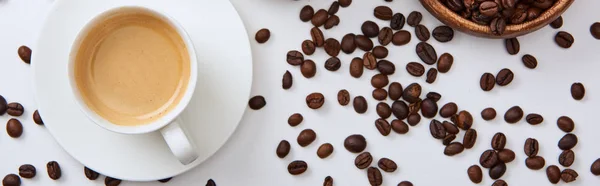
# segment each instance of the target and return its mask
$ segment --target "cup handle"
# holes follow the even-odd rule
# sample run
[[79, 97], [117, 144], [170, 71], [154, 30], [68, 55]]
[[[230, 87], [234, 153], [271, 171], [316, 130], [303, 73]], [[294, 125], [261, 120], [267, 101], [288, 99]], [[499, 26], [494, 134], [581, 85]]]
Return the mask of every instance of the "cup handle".
[[181, 121], [178, 117], [168, 125], [162, 128], [160, 131], [164, 139], [172, 152], [180, 162], [184, 165], [189, 164], [198, 158], [198, 154], [195, 147], [180, 126]]

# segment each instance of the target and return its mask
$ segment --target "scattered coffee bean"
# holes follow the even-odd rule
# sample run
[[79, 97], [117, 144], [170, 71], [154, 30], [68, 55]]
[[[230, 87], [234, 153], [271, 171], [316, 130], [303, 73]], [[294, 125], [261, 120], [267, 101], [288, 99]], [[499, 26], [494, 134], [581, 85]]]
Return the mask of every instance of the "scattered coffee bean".
[[423, 100], [421, 104], [421, 112], [422, 116], [428, 118], [432, 118], [436, 116], [438, 111], [438, 107], [436, 102], [434, 100], [427, 98]]
[[421, 120], [421, 116], [420, 115], [416, 113], [412, 113], [411, 115], [410, 113], [407, 119], [408, 124], [412, 126], [416, 126]]
[[8, 108], [8, 105], [6, 100], [1, 94], [0, 96], [0, 115], [4, 115], [6, 112]]
[[379, 35], [379, 27], [375, 22], [371, 21], [366, 21], [362, 24], [361, 29], [362, 33], [367, 37], [371, 38], [376, 37]]
[[392, 104], [392, 112], [397, 119], [403, 120], [407, 118], [410, 112], [409, 113], [409, 108], [407, 104], [403, 101], [400, 100], [396, 101]]
[[377, 68], [380, 73], [386, 75], [391, 75], [395, 73], [395, 66], [392, 62], [385, 60], [379, 60], [381, 61], [377, 62]]
[[563, 48], [570, 48], [575, 41], [573, 36], [569, 33], [567, 32], [561, 31], [557, 33], [555, 37], [555, 41], [557, 44], [559, 46]]
[[358, 78], [362, 76], [364, 69], [363, 60], [360, 58], [357, 57], [352, 59], [349, 70], [352, 77]]
[[532, 157], [528, 157], [526, 160], [526, 166], [530, 169], [534, 170], [538, 170], [542, 169], [545, 165], [545, 161], [543, 157], [539, 156], [536, 156]]
[[329, 70], [330, 71], [337, 71], [341, 66], [341, 61], [336, 57], [330, 57], [325, 63], [325, 69]]
[[413, 27], [419, 24], [420, 24], [421, 21], [423, 16], [422, 15], [421, 13], [417, 11], [414, 11], [410, 13], [407, 19], [407, 23], [408, 25]]
[[559, 168], [555, 165], [551, 165], [547, 167], [546, 172], [547, 177], [549, 181], [553, 184], [555, 184], [559, 182], [561, 177], [561, 172]]
[[497, 152], [494, 150], [490, 149], [483, 152], [481, 156], [479, 161], [482, 167], [486, 168], [490, 168], [495, 166], [495, 165], [499, 163], [499, 158]]
[[375, 167], [369, 167], [367, 171], [369, 183], [372, 185], [370, 186], [379, 186], [382, 184], [383, 180], [381, 173], [379, 169]]
[[321, 47], [324, 46], [325, 42], [325, 39], [323, 34], [321, 30], [317, 27], [313, 27], [310, 31], [310, 36], [311, 34], [312, 41], [317, 47]]
[[563, 20], [562, 16], [560, 16], [552, 22], [550, 24], [551, 27], [555, 29], [561, 28], [563, 24]]
[[409, 85], [408, 85], [405, 90], [404, 90], [402, 95], [403, 99], [410, 103], [414, 103], [420, 100], [420, 96], [422, 91], [422, 87], [417, 83], [413, 83]]
[[522, 61], [525, 66], [530, 69], [534, 69], [536, 68], [538, 63], [537, 59], [533, 56], [529, 54], [527, 54], [522, 57]]
[[433, 68], [430, 68], [427, 73], [426, 78], [426, 82], [432, 84], [436, 80], [438, 72], [437, 69]]
[[395, 13], [392, 17], [390, 23], [390, 27], [394, 30], [399, 30], [403, 28], [405, 24], [406, 20], [405, 16], [401, 13]]
[[454, 31], [451, 27], [445, 26], [439, 26], [435, 28], [432, 33], [433, 37], [438, 41], [443, 43], [448, 42], [452, 40], [454, 36]]
[[216, 184], [214, 180], [213, 179], [209, 179], [206, 184], [205, 186], [216, 186]]
[[297, 142], [300, 146], [305, 147], [309, 145], [315, 140], [317, 136], [315, 132], [311, 129], [304, 129], [304, 130], [300, 132], [297, 138]]
[[296, 160], [292, 162], [288, 165], [288, 172], [292, 175], [298, 175], [304, 173], [308, 168], [308, 166], [306, 162], [301, 160]]
[[448, 53], [443, 53], [439, 58], [437, 64], [437, 70], [441, 73], [447, 73], [451, 68], [453, 64], [454, 59], [452, 55]]
[[473, 165], [468, 168], [467, 173], [469, 178], [472, 182], [478, 184], [476, 183], [481, 183], [483, 177], [481, 168], [477, 165]]
[[314, 62], [314, 61], [308, 59], [304, 61], [301, 66], [301, 72], [303, 76], [307, 78], [311, 78], [315, 76], [316, 74], [317, 68], [315, 63]]
[[[290, 72], [286, 70], [286, 71], [283, 76], [282, 81], [282, 88], [287, 90], [287, 89], [291, 88], [291, 87], [293, 84], [293, 78]], [[35, 114], [34, 116], [34, 121], [35, 119]], [[37, 113], [37, 109], [36, 112], [33, 114]]]
[[24, 62], [28, 64], [30, 64], [31, 60], [32, 51], [29, 47], [25, 46], [20, 46], [18, 49], [18, 54], [20, 58]]
[[585, 89], [582, 83], [580, 83], [576, 82], [578, 83], [573, 83], [571, 87], [571, 94], [573, 98], [573, 99], [578, 100], [582, 100], [585, 94]]
[[348, 105], [350, 101], [350, 96], [348, 91], [344, 89], [343, 89], [339, 91], [337, 95], [338, 99], [338, 103], [343, 106]]
[[590, 28], [590, 32], [593, 37], [597, 39], [600, 39], [600, 22], [596, 22], [592, 24]]
[[159, 180], [158, 181], [162, 183], [166, 183], [170, 181], [172, 178], [173, 177], [168, 177], [170, 178], [166, 178]]
[[302, 43], [301, 47], [303, 52], [307, 55], [311, 55], [315, 53], [316, 48], [315, 44], [310, 40], [304, 40]]
[[327, 11], [323, 9], [319, 9], [321, 10], [316, 11], [312, 18], [311, 19], [311, 23], [316, 27], [314, 28], [324, 25], [328, 17], [329, 16]]
[[372, 52], [375, 57], [379, 59], [386, 58], [388, 55], [388, 51], [389, 53], [388, 49], [382, 46], [377, 46], [375, 47], [374, 47]]
[[526, 119], [527, 123], [531, 124], [532, 125], [537, 125], [543, 122], [543, 117], [539, 114], [533, 113], [526, 115]]
[[368, 104], [366, 100], [363, 96], [358, 96], [354, 98], [353, 103], [354, 110], [358, 113], [361, 114], [366, 112], [368, 108]]
[[426, 98], [432, 99], [432, 100], [436, 102], [440, 100], [441, 98], [441, 94], [440, 94], [436, 92], [429, 92], [426, 94]]
[[491, 147], [496, 150], [500, 150], [504, 149], [504, 148], [506, 144], [506, 137], [503, 133], [499, 132], [493, 136], [491, 143]]
[[426, 41], [430, 39], [430, 33], [427, 27], [423, 25], [419, 24], [420, 25], [415, 26], [415, 34], [417, 38], [421, 41]]
[[375, 56], [370, 52], [366, 52], [363, 56], [363, 63], [364, 67], [370, 70], [372, 70], [376, 68], [377, 66], [377, 60]]
[[47, 163], [46, 168], [47, 168], [47, 172], [50, 178], [54, 180], [58, 180], [61, 176], [61, 169], [59, 164], [55, 161], [51, 161]]
[[430, 126], [429, 127], [431, 135], [436, 139], [442, 139], [447, 135], [444, 127], [440, 121], [434, 119], [430, 122]]
[[501, 162], [506, 163], [512, 162], [515, 158], [516, 155], [515, 154], [512, 150], [508, 149], [503, 149], [499, 151], [498, 152], [498, 158]]
[[409, 129], [408, 125], [404, 122], [404, 121], [396, 119], [391, 122], [391, 124], [392, 130], [400, 134], [404, 134], [408, 133]]
[[468, 129], [465, 134], [463, 138], [463, 144], [466, 149], [470, 149], [475, 145], [477, 137], [477, 133], [475, 129]]
[[401, 30], [393, 34], [392, 43], [397, 46], [400, 46], [408, 44], [411, 40], [411, 33], [407, 31], [403, 30]]
[[290, 150], [290, 143], [286, 140], [281, 140], [276, 149], [276, 153], [279, 158], [284, 158], [289, 154]]
[[382, 88], [388, 85], [389, 83], [388, 77], [386, 75], [380, 74], [375, 74], [371, 79], [371, 85], [376, 88]]
[[489, 170], [489, 174], [490, 178], [494, 179], [494, 180], [498, 179], [502, 177], [506, 171], [506, 166], [505, 164], [500, 162], [496, 165], [490, 168]]
[[15, 174], [8, 174], [3, 178], [2, 183], [3, 186], [19, 186], [21, 185], [21, 181], [20, 177]]
[[456, 139], [456, 135], [454, 134], [447, 134], [442, 141], [442, 143], [444, 146], [448, 146], [449, 145]]
[[431, 65], [435, 64], [438, 58], [437, 54], [434, 48], [429, 44], [425, 42], [420, 42], [416, 47], [416, 52], [420, 59], [425, 63]]
[[519, 122], [522, 118], [524, 114], [522, 109], [518, 106], [514, 106], [507, 110], [507, 111], [504, 116], [504, 120], [508, 123], [513, 124]]
[[306, 98], [306, 103], [309, 108], [314, 109], [318, 109], [322, 107], [325, 101], [325, 97], [320, 93], [310, 93]]
[[382, 118], [375, 120], [375, 125], [380, 134], [384, 136], [388, 136], [389, 135], [391, 131], [391, 127], [389, 123], [384, 119], [380, 119]]
[[257, 32], [255, 36], [255, 40], [259, 43], [264, 43], [268, 41], [270, 37], [270, 31], [268, 29], [264, 28], [263, 28], [258, 31]]
[[12, 118], [10, 119], [9, 119], [6, 126], [6, 130], [9, 136], [13, 138], [17, 138], [21, 136], [23, 132], [23, 127], [21, 123], [18, 119]]
[[294, 50], [287, 52], [287, 60], [288, 64], [295, 66], [297, 66], [301, 65], [304, 61], [304, 57], [302, 53], [298, 51]]
[[327, 176], [324, 180], [323, 186], [333, 186], [333, 178], [331, 176]]
[[388, 44], [392, 42], [393, 36], [394, 34], [392, 29], [388, 27], [385, 27], [381, 29], [379, 33], [378, 38], [379, 43], [383, 46], [387, 46]]
[[96, 180], [100, 175], [100, 174], [93, 170], [87, 167], [84, 167], [84, 173], [86, 177], [90, 180]]
[[367, 144], [366, 140], [362, 135], [356, 134], [354, 134], [347, 137], [344, 142], [344, 147], [349, 151], [355, 153], [359, 153], [361, 152], [366, 148]]
[[485, 91], [489, 91], [493, 89], [496, 83], [496, 80], [493, 74], [485, 72], [481, 77], [480, 82], [480, 88]]
[[376, 109], [377, 113], [381, 118], [386, 119], [390, 117], [392, 113], [390, 106], [386, 103], [385, 102], [381, 102], [377, 104]]
[[329, 15], [333, 15], [337, 13], [340, 7], [340, 5], [338, 1], [334, 1], [330, 6], [329, 10], [328, 8], [328, 13]]
[[317, 153], [318, 157], [322, 158], [320, 159], [326, 158], [332, 154], [334, 150], [334, 149], [333, 145], [329, 143], [324, 143], [326, 144], [323, 144], [318, 148]]
[[421, 64], [417, 62], [410, 62], [406, 65], [406, 69], [408, 73], [416, 77], [420, 77], [424, 74], [425, 70], [424, 66]]
[[460, 128], [464, 130], [467, 130], [471, 128], [473, 124], [473, 118], [471, 114], [467, 111], [463, 111], [465, 110], [459, 112], [456, 118], [455, 124]]
[[310, 21], [313, 17], [314, 13], [314, 9], [309, 5], [305, 5], [301, 10], [299, 16], [301, 21], [306, 22]]
[[340, 21], [339, 17], [337, 15], [333, 15], [329, 17], [325, 23], [324, 26], [325, 29], [330, 29], [334, 27], [335, 26], [339, 25]]
[[569, 167], [574, 163], [575, 159], [575, 153], [571, 150], [564, 150], [559, 156], [559, 162], [562, 166], [567, 167]]
[[491, 120], [495, 118], [497, 114], [495, 109], [490, 107], [489, 107], [482, 110], [481, 115], [483, 119], [487, 121]]
[[7, 113], [12, 116], [21, 116], [24, 112], [24, 108], [20, 103], [16, 102], [12, 102], [7, 105], [7, 108], [6, 113]]
[[494, 186], [508, 186], [508, 184], [503, 180], [499, 180], [501, 179], [494, 181], [495, 182], [491, 185]]
[[369, 37], [362, 35], [356, 35], [355, 39], [355, 43], [358, 48], [364, 51], [368, 51], [372, 50], [372, 49], [374, 45], [372, 41]]
[[371, 154], [368, 152], [364, 152], [360, 154], [355, 158], [355, 166], [360, 169], [364, 169], [368, 167], [369, 167], [372, 162], [373, 158]]
[[396, 186], [413, 186], [413, 184], [411, 182], [407, 181], [403, 181], [401, 182]]
[[24, 178], [32, 178], [36, 176], [36, 169], [33, 165], [29, 164], [24, 164], [19, 167], [19, 175]]
[[381, 158], [378, 162], [378, 167], [382, 170], [386, 172], [393, 172], [397, 169], [397, 165], [393, 160], [386, 158]]
[[[458, 134], [459, 132], [458, 126], [457, 128], [453, 123], [447, 121], [443, 121], [442, 124], [446, 130], [449, 134]], [[462, 142], [466, 144], [464, 141]]]
[[496, 83], [501, 86], [505, 86], [511, 83], [514, 77], [514, 73], [509, 69], [505, 68], [501, 70], [500, 70], [496, 76]]
[[378, 89], [374, 89], [372, 93], [373, 98], [377, 100], [382, 101], [386, 99], [387, 97], [387, 91], [381, 88], [376, 88]]
[[562, 150], [569, 150], [576, 146], [578, 139], [576, 135], [570, 133], [565, 135], [559, 140], [558, 147]]
[[578, 176], [578, 174], [575, 170], [569, 169], [564, 169], [561, 173], [561, 180], [562, 180], [567, 183], [569, 183], [575, 181]]
[[339, 53], [341, 49], [340, 43], [335, 39], [331, 38], [330, 38], [325, 41], [324, 48], [327, 54], [328, 54], [333, 57], [337, 56]]
[[459, 142], [452, 142], [447, 146], [445, 147], [444, 154], [448, 156], [452, 156], [461, 153], [464, 149], [464, 145]]
[[441, 108], [439, 112], [440, 116], [442, 116], [444, 118], [448, 118], [454, 115], [458, 112], [458, 108], [457, 104], [453, 102], [450, 102], [441, 107]]
[[539, 144], [537, 140], [533, 138], [527, 138], [524, 145], [524, 150], [525, 154], [529, 157], [532, 157], [537, 156], [539, 149]]
[[349, 33], [350, 34], [346, 34], [342, 39], [341, 44], [341, 49], [344, 53], [349, 54], [353, 53], [357, 47], [355, 43], [355, 34]]
[[403, 93], [403, 88], [401, 84], [397, 82], [392, 82], [389, 86], [388, 91], [390, 99], [395, 100], [396, 100], [400, 99]]
[[596, 159], [592, 164], [590, 168], [590, 170], [593, 175], [598, 176], [600, 175], [600, 158], [598, 159]]
[[352, 0], [338, 0], [338, 3], [339, 1], [341, 7], [346, 7], [350, 6], [350, 5], [352, 2]]
[[392, 18], [393, 12], [390, 7], [384, 6], [377, 6], [374, 10], [374, 16], [379, 19], [384, 20], [391, 20]]
[[517, 38], [508, 38], [510, 39], [505, 39], [505, 46], [508, 53], [512, 55], [516, 55], [520, 50], [520, 44]]
[[295, 113], [291, 115], [288, 119], [288, 124], [291, 126], [296, 126], [300, 124], [303, 120], [303, 116], [299, 113]]

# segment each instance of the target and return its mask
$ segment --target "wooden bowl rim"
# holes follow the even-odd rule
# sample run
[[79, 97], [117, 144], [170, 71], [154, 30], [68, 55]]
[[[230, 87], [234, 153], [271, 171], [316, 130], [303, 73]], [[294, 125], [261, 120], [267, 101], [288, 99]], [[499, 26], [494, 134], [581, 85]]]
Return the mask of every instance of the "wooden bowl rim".
[[[575, 0], [557, 0], [554, 5], [545, 11], [536, 19], [519, 24], [513, 25], [507, 25], [505, 32], [501, 35], [497, 35], [493, 34], [488, 26], [480, 25], [462, 17], [445, 6], [438, 0], [420, 0], [421, 4], [435, 17], [443, 23], [460, 31], [476, 36], [490, 38], [511, 38], [527, 34], [537, 30], [557, 19], [560, 15], [566, 11]], [[435, 7], [443, 7], [441, 9]]]

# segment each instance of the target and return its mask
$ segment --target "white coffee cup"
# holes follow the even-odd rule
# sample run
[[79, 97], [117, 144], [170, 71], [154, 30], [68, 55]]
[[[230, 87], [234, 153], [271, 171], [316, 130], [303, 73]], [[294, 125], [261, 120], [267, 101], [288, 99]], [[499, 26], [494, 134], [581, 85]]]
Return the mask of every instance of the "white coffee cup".
[[[195, 146], [181, 127], [181, 121], [178, 117], [184, 110], [190, 101], [195, 90], [198, 73], [196, 53], [191, 39], [182, 26], [169, 16], [163, 13], [143, 7], [130, 6], [120, 7], [108, 10], [98, 15], [86, 24], [86, 25], [79, 33], [71, 49], [68, 71], [70, 80], [69, 84], [74, 95], [76, 102], [84, 113], [96, 124], [108, 130], [118, 133], [134, 135], [160, 131], [163, 137], [173, 154], [182, 164], [186, 165], [192, 162], [198, 158], [198, 154]], [[82, 96], [77, 86], [75, 79], [74, 71], [75, 57], [84, 38], [94, 26], [98, 24], [106, 17], [124, 10], [125, 9], [134, 9], [148, 13], [164, 21], [174, 28], [181, 37], [186, 46], [190, 62], [190, 73], [186, 91], [181, 99], [172, 110], [151, 123], [142, 125], [130, 126], [117, 125], [105, 119], [89, 108], [82, 98]]]

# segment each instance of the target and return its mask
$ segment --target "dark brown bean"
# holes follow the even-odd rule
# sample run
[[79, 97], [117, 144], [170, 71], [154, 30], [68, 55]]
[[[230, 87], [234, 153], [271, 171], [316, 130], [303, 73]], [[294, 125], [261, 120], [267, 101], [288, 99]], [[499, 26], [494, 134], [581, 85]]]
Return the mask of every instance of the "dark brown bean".
[[327, 176], [324, 180], [323, 186], [333, 186], [333, 178], [331, 176]]
[[505, 68], [501, 70], [500, 70], [496, 76], [496, 83], [500, 86], [505, 86], [511, 83], [514, 77], [514, 73], [509, 69]]
[[372, 41], [369, 37], [362, 35], [356, 35], [355, 39], [355, 43], [358, 48], [364, 51], [371, 51], [374, 46], [374, 45]]
[[414, 103], [421, 100], [419, 97], [420, 97], [422, 91], [422, 87], [417, 83], [412, 83], [405, 88], [402, 95], [403, 99], [407, 101], [409, 103]]
[[480, 82], [480, 88], [485, 91], [489, 91], [493, 89], [496, 83], [496, 82], [495, 78], [493, 74], [485, 72], [481, 77]]
[[495, 109], [490, 107], [489, 107], [482, 110], [481, 115], [483, 119], [487, 121], [491, 120], [495, 118], [497, 114]]
[[555, 41], [557, 44], [559, 46], [563, 48], [570, 48], [575, 41], [574, 37], [569, 33], [567, 32], [561, 31], [557, 33], [555, 37]]
[[464, 145], [466, 149], [471, 149], [475, 145], [477, 137], [477, 133], [475, 129], [468, 129], [465, 134], [463, 138], [463, 145]]
[[522, 57], [522, 61], [524, 65], [525, 66], [530, 69], [535, 69], [537, 67], [538, 63], [537, 59], [533, 56], [529, 54], [527, 54]]
[[383, 179], [381, 173], [379, 169], [375, 167], [369, 167], [367, 171], [369, 183], [373, 186], [379, 186], [381, 185], [383, 181], [381, 180]]
[[531, 113], [526, 116], [526, 119], [527, 123], [531, 124], [532, 125], [537, 125], [543, 122], [543, 117], [540, 115], [535, 113]]
[[281, 140], [276, 149], [276, 154], [279, 158], [283, 158], [287, 156], [289, 154], [290, 150], [290, 143], [286, 140]]
[[409, 26], [413, 26], [413, 27], [419, 24], [420, 24], [421, 21], [423, 16], [422, 15], [421, 13], [417, 11], [414, 11], [410, 13], [407, 19], [407, 23]]
[[590, 167], [590, 171], [593, 175], [597, 176], [600, 175], [600, 158], [599, 158], [595, 160]]
[[563, 23], [563, 19], [562, 16], [560, 16], [552, 22], [550, 24], [551, 27], [555, 29], [557, 29], [561, 27], [562, 27]]
[[537, 140], [533, 138], [527, 138], [524, 145], [524, 149], [525, 155], [527, 155], [529, 157], [533, 157], [537, 155], [539, 150], [539, 144]]
[[304, 61], [304, 57], [302, 53], [298, 51], [294, 50], [292, 50], [288, 52], [286, 58], [287, 56], [287, 60], [288, 64], [295, 66], [297, 66], [301, 65]]
[[342, 39], [341, 44], [341, 49], [344, 53], [349, 54], [353, 53], [357, 47], [355, 43], [355, 34], [349, 33], [350, 34], [346, 34]]
[[308, 168], [308, 164], [304, 161], [300, 160], [296, 160], [292, 162], [288, 165], [288, 172], [292, 175], [298, 175], [304, 173]]
[[333, 15], [337, 13], [340, 7], [340, 5], [338, 1], [334, 1], [330, 6], [329, 10], [328, 8], [328, 13], [329, 15]]
[[377, 114], [382, 118], [385, 119], [389, 118], [391, 115], [392, 114], [390, 106], [386, 103], [385, 102], [381, 102], [377, 104], [376, 109]]
[[378, 89], [374, 89], [372, 93], [373, 98], [377, 100], [382, 101], [386, 99], [387, 98], [387, 94], [388, 94], [386, 90], [381, 88], [376, 88]]
[[330, 39], [325, 40], [324, 48], [326, 52], [328, 55], [333, 57], [338, 56], [339, 53], [341, 49], [341, 47], [340, 42], [333, 38], [328, 38]]
[[538, 170], [542, 169], [545, 165], [545, 159], [543, 157], [537, 156], [533, 156], [535, 157], [528, 157], [526, 160], [526, 166], [530, 169], [534, 170]]
[[409, 129], [408, 125], [403, 121], [401, 120], [396, 119], [391, 122], [392, 131], [393, 130], [397, 133], [401, 134], [405, 134], [408, 133]]
[[437, 70], [441, 73], [447, 73], [451, 68], [453, 64], [454, 59], [452, 55], [448, 53], [443, 53], [439, 58], [437, 64]]
[[499, 132], [493, 136], [491, 143], [491, 147], [496, 150], [500, 150], [504, 149], [504, 148], [506, 144], [506, 137], [503, 133]]
[[352, 77], [358, 78], [362, 76], [364, 69], [363, 60], [360, 58], [356, 57], [351, 60], [349, 71]]
[[552, 166], [548, 166], [546, 170], [546, 174], [549, 181], [551, 183], [555, 184], [559, 182], [561, 177], [561, 172], [559, 168], [555, 165], [550, 165]]
[[417, 38], [421, 41], [426, 41], [430, 39], [430, 33], [427, 27], [423, 25], [420, 24], [415, 26], [415, 34]]
[[411, 33], [407, 31], [403, 30], [401, 30], [393, 34], [392, 43], [397, 46], [400, 46], [408, 44], [411, 40]]
[[559, 164], [560, 164], [565, 167], [569, 167], [574, 163], [575, 159], [575, 153], [571, 150], [564, 150], [559, 156]]
[[434, 83], [437, 77], [438, 72], [437, 69], [433, 68], [430, 68], [427, 73], [426, 78], [426, 82], [430, 84]]
[[344, 142], [344, 147], [349, 151], [354, 153], [358, 153], [363, 151], [366, 147], [367, 146], [367, 142], [363, 135], [358, 134], [354, 134], [347, 137]]
[[450, 134], [450, 133], [446, 135], [442, 141], [442, 143], [444, 146], [448, 146], [449, 145], [456, 139], [456, 135], [454, 134]]
[[372, 70], [376, 68], [377, 66], [377, 60], [375, 56], [370, 52], [366, 52], [363, 56], [363, 63], [364, 67], [370, 70]]
[[392, 42], [393, 36], [394, 34], [392, 29], [388, 27], [383, 27], [379, 33], [378, 38], [379, 43], [383, 46], [387, 46], [388, 44]]
[[312, 18], [311, 19], [311, 23], [316, 27], [314, 28], [324, 25], [329, 15], [328, 14], [327, 10], [321, 9], [317, 11], [316, 11]]
[[366, 112], [368, 108], [368, 104], [366, 100], [363, 96], [358, 96], [354, 98], [353, 103], [354, 110], [358, 113], [361, 114]]
[[507, 123], [512, 124], [519, 122], [522, 118], [524, 114], [522, 109], [518, 106], [514, 106], [507, 110], [507, 111], [504, 116], [504, 119]]
[[401, 84], [397, 82], [393, 82], [389, 85], [388, 92], [390, 99], [395, 100], [396, 100], [400, 99], [403, 93], [403, 88]]
[[347, 7], [351, 5], [352, 1], [353, 0], [338, 0], [338, 3], [339, 1], [341, 7]]
[[508, 38], [510, 39], [505, 39], [505, 46], [508, 53], [512, 55], [516, 55], [520, 50], [520, 44], [517, 38]]
[[516, 157], [515, 152], [509, 149], [503, 149], [499, 151], [498, 152], [498, 157], [501, 162], [506, 163], [512, 162], [515, 158]]
[[578, 174], [575, 170], [571, 169], [564, 169], [561, 173], [561, 180], [562, 180], [567, 183], [569, 183], [575, 181], [579, 175]]
[[2, 183], [3, 186], [20, 186], [21, 184], [21, 180], [19, 176], [15, 174], [8, 174], [3, 178]]
[[497, 152], [494, 150], [490, 149], [483, 152], [481, 156], [479, 161], [481, 166], [485, 168], [490, 168], [494, 166], [499, 163], [499, 160]]
[[371, 85], [375, 88], [382, 88], [388, 85], [389, 83], [388, 77], [386, 75], [380, 74], [375, 74], [371, 79]]
[[567, 134], [560, 139], [558, 143], [558, 147], [562, 150], [569, 150], [576, 146], [578, 139], [576, 135], [570, 133], [568, 134]]
[[575, 124], [573, 120], [569, 117], [567, 116], [562, 116], [558, 118], [557, 123], [558, 128], [563, 131], [567, 133], [571, 132], [574, 130]]
[[318, 47], [320, 47], [324, 46], [325, 42], [325, 39], [323, 34], [321, 30], [316, 26], [310, 30], [311, 38], [312, 38], [312, 42]]
[[481, 168], [477, 165], [473, 165], [468, 168], [467, 173], [469, 177], [470, 180], [474, 183], [481, 183], [483, 177]]
[[392, 17], [391, 21], [390, 22], [390, 27], [394, 30], [399, 30], [403, 28], [405, 24], [406, 20], [405, 16], [401, 13], [395, 13]]
[[420, 77], [425, 73], [425, 69], [423, 65], [417, 62], [410, 62], [406, 65], [406, 69], [408, 73], [416, 77]]
[[299, 16], [301, 21], [306, 22], [310, 21], [313, 17], [314, 13], [314, 9], [309, 5], [306, 5], [301, 9], [300, 14]]
[[[286, 71], [283, 76], [282, 81], [282, 88], [287, 90], [291, 88], [293, 84], [293, 78], [290, 72], [286, 70]], [[36, 112], [37, 114], [37, 109]], [[35, 119], [35, 114], [34, 117]]]
[[490, 168], [489, 173], [490, 178], [495, 179], [493, 180], [498, 179], [502, 177], [506, 171], [506, 166], [505, 164], [500, 162], [496, 165]]
[[385, 6], [377, 6], [374, 10], [374, 16], [379, 19], [384, 20], [391, 20], [392, 18], [393, 11], [389, 7]]
[[391, 75], [395, 73], [395, 66], [392, 62], [385, 60], [379, 60], [381, 61], [377, 62], [377, 68], [380, 73], [386, 75]]
[[29, 64], [31, 63], [31, 59], [32, 51], [29, 47], [25, 46], [20, 46], [18, 49], [18, 54], [21, 60], [26, 63]]
[[302, 50], [306, 55], [310, 55], [314, 54], [314, 53], [316, 49], [316, 47], [314, 43], [310, 40], [304, 40], [301, 45]]
[[446, 103], [444, 106], [443, 105], [439, 111], [440, 116], [442, 116], [444, 118], [448, 118], [454, 115], [458, 112], [458, 108], [457, 104], [453, 102], [448, 102], [450, 103]]
[[473, 118], [471, 114], [467, 111], [463, 111], [465, 110], [459, 112], [456, 118], [455, 124], [460, 128], [464, 130], [467, 130], [471, 128], [473, 124]]
[[582, 83], [576, 82], [577, 83], [573, 83], [571, 87], [571, 94], [573, 98], [573, 99], [578, 100], [582, 100], [584, 97], [585, 93], [585, 89]]
[[271, 35], [269, 30], [265, 28], [261, 28], [255, 35], [255, 40], [259, 43], [264, 43], [269, 40], [270, 36]]
[[306, 98], [306, 103], [309, 108], [314, 109], [318, 109], [322, 107], [325, 102], [325, 98], [323, 94], [317, 92], [309, 94]]
[[55, 161], [51, 161], [46, 164], [47, 172], [49, 176], [52, 180], [58, 180], [61, 176], [62, 175], [61, 172], [62, 172], [60, 167], [58, 163]]
[[323, 144], [318, 148], [317, 153], [318, 157], [322, 159], [325, 158], [326, 158], [332, 154], [334, 150], [334, 149], [333, 145], [329, 143], [324, 143], [326, 144]]
[[10, 115], [11, 116], [16, 116], [14, 117], [21, 116], [24, 112], [24, 108], [20, 103], [16, 102], [12, 102], [7, 105], [7, 108], [6, 113]]
[[339, 91], [337, 95], [338, 101], [339, 104], [343, 106], [348, 105], [350, 101], [350, 95], [348, 91], [344, 89], [343, 89]]
[[377, 46], [373, 48], [372, 52], [375, 57], [379, 59], [386, 58], [388, 55], [388, 51], [389, 53], [388, 49], [382, 46]]
[[434, 119], [430, 122], [430, 126], [429, 127], [431, 135], [436, 139], [442, 139], [447, 135], [444, 127], [440, 121]]
[[300, 68], [301, 68], [301, 72], [304, 77], [307, 78], [311, 78], [315, 76], [317, 71], [317, 68], [315, 62], [309, 59], [306, 59], [302, 64]]
[[375, 22], [371, 21], [366, 21], [362, 24], [361, 29], [362, 33], [367, 37], [371, 38], [376, 37], [379, 35], [379, 31], [380, 29], [378, 25]]
[[32, 178], [36, 176], [36, 169], [33, 165], [29, 164], [24, 164], [19, 167], [19, 175], [24, 178]]
[[99, 173], [87, 167], [84, 167], [84, 173], [86, 177], [90, 180], [96, 180], [100, 175]]
[[418, 56], [423, 62], [427, 64], [432, 65], [436, 63], [438, 58], [437, 54], [434, 48], [429, 44], [425, 42], [420, 42], [416, 47], [416, 52]]
[[23, 126], [19, 120], [14, 118], [12, 118], [8, 120], [6, 126], [6, 130], [8, 135], [13, 138], [17, 138], [21, 136], [23, 132]]
[[393, 160], [386, 158], [381, 158], [378, 162], [378, 167], [382, 170], [386, 172], [393, 172], [397, 169], [397, 165]]
[[327, 60], [326, 61], [324, 65], [326, 69], [330, 71], [338, 71], [341, 66], [341, 61], [336, 57], [331, 57]]
[[460, 153], [463, 152], [464, 148], [464, 146], [459, 142], [452, 142], [447, 146], [445, 147], [444, 154], [448, 156], [452, 156]]
[[[457, 126], [452, 123], [447, 121], [443, 121], [442, 124], [446, 130], [449, 134], [458, 134], [459, 132], [459, 130]], [[465, 143], [464, 140], [463, 143]]]
[[297, 138], [297, 142], [300, 146], [305, 147], [309, 145], [315, 140], [317, 136], [313, 129], [305, 129], [304, 130], [300, 132]]
[[384, 119], [380, 119], [382, 118], [375, 120], [375, 126], [377, 130], [378, 130], [380, 134], [384, 136], [388, 136], [389, 135], [391, 131], [391, 127], [389, 123]]
[[369, 167], [372, 162], [373, 158], [371, 154], [368, 152], [364, 152], [360, 154], [355, 158], [355, 166], [359, 169], [364, 169], [368, 167]]

